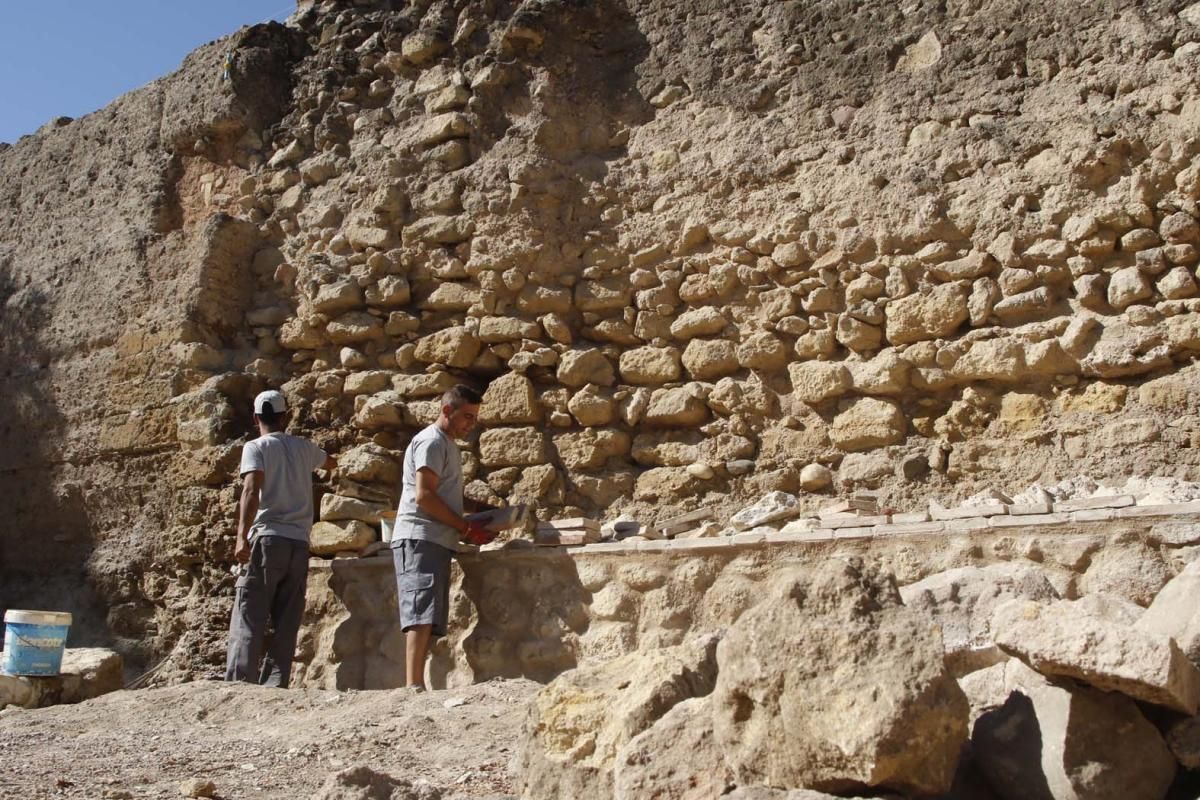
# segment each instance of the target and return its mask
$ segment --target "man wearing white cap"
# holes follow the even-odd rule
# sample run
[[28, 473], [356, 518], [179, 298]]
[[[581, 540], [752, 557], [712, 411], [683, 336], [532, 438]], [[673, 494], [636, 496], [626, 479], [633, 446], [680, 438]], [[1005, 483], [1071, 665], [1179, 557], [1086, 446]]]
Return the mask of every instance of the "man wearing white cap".
[[[226, 679], [286, 688], [305, 603], [310, 529], [313, 523], [312, 474], [316, 469], [334, 470], [336, 461], [311, 441], [284, 433], [289, 416], [285, 397], [275, 390], [259, 393], [252, 406], [260, 436], [243, 447], [240, 470], [242, 483], [234, 557], [245, 566], [237, 581], [227, 657]], [[274, 628], [265, 659], [261, 659], [269, 617]]]

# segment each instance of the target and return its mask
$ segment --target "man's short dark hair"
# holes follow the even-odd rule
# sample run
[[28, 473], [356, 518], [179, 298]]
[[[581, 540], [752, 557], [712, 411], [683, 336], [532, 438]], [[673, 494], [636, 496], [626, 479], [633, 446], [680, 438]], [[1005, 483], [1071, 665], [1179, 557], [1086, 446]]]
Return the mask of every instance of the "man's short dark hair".
[[447, 405], [456, 410], [465, 405], [479, 405], [482, 401], [482, 397], [479, 392], [469, 386], [462, 384], [458, 384], [445, 392], [442, 397], [441, 402], [443, 407]]
[[268, 408], [264, 408], [256, 415], [261, 422], [271, 428], [275, 428], [280, 426], [287, 412], [276, 412]]

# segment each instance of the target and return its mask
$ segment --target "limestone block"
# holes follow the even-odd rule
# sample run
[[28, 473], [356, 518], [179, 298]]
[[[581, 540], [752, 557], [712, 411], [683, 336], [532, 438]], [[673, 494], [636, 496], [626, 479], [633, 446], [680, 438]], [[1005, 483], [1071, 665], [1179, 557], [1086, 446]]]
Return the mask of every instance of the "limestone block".
[[801, 489], [808, 492], [815, 492], [824, 490], [832, 484], [833, 474], [829, 468], [821, 464], [811, 463], [802, 468], [799, 478]]
[[1083, 800], [1087, 798], [1121, 798], [1125, 800], [1161, 800], [1172, 782], [1177, 766], [1158, 732], [1129, 698], [1065, 682], [1050, 682], [1015, 659], [992, 669], [1003, 671], [1003, 692], [1006, 698], [999, 707], [981, 714], [972, 729], [972, 755], [989, 782], [1004, 800]]
[[468, 118], [460, 112], [450, 112], [435, 116], [427, 120], [421, 125], [416, 134], [417, 142], [422, 145], [428, 147], [456, 138], [461, 138], [469, 135], [472, 127]]
[[1173, 572], [1157, 550], [1139, 542], [1122, 545], [1113, 544], [1093, 556], [1078, 585], [1083, 593], [1106, 593], [1119, 596], [1144, 607], [1149, 606], [1157, 594], [1173, 578]]
[[348, 310], [361, 307], [363, 303], [362, 290], [355, 281], [348, 279], [342, 279], [331, 283], [320, 285], [312, 299], [312, 306], [314, 311], [329, 315], [335, 315]]
[[1043, 675], [1070, 677], [1107, 691], [1120, 692], [1132, 698], [1194, 714], [1200, 701], [1200, 672], [1168, 636], [1101, 620], [1074, 604], [1059, 602], [1047, 605], [1021, 600], [1013, 600], [999, 606], [994, 613], [992, 626], [996, 643], [1004, 650], [1020, 658]]
[[975, 279], [993, 274], [998, 265], [995, 260], [989, 253], [974, 251], [964, 257], [957, 259], [929, 265], [926, 269], [928, 273], [945, 282], [949, 282], [967, 279]]
[[971, 342], [968, 350], [954, 363], [950, 371], [952, 375], [967, 381], [985, 380], [1010, 383], [1021, 380], [1025, 370], [1025, 356], [1022, 343], [1011, 337]]
[[392, 511], [390, 504], [374, 503], [356, 498], [335, 494], [326, 494], [321, 497], [320, 512], [320, 520], [334, 522], [349, 520], [359, 520], [370, 525], [379, 525], [382, 514]]
[[673, 347], [659, 347], [648, 346], [625, 351], [620, 355], [619, 369], [622, 379], [626, 382], [637, 385], [658, 385], [678, 380], [682, 375], [679, 350]]
[[1200, 243], [1200, 225], [1194, 217], [1182, 210], [1165, 216], [1159, 227], [1159, 233], [1165, 241], [1175, 244], [1192, 243]]
[[861, 450], [899, 443], [905, 439], [906, 420], [898, 405], [890, 401], [873, 398], [858, 398], [849, 402], [835, 418], [829, 430], [830, 439], [839, 449], [850, 451]]
[[480, 352], [481, 344], [476, 336], [463, 326], [453, 326], [424, 337], [417, 341], [414, 355], [417, 360], [426, 363], [441, 364], [452, 367], [463, 368], [470, 366]]
[[382, 391], [391, 386], [392, 382], [392, 373], [384, 370], [371, 370], [360, 372], [353, 372], [345, 377], [343, 385], [343, 392], [348, 395], [373, 394]]
[[588, 384], [595, 384], [601, 386], [611, 386], [615, 381], [614, 371], [611, 363], [599, 349], [576, 349], [567, 351], [560, 356], [556, 377], [558, 382], [573, 388], [579, 388]]
[[863, 273], [847, 284], [845, 292], [845, 301], [848, 306], [853, 306], [864, 300], [876, 300], [885, 294], [886, 286], [883, 280], [869, 273]]
[[1043, 602], [1059, 599], [1059, 595], [1041, 569], [1012, 562], [978, 567], [962, 567], [935, 574], [900, 588], [906, 606], [929, 615], [941, 626], [947, 660], [953, 670], [957, 664], [968, 662], [977, 652], [996, 648], [992, 633], [992, 616], [998, 606], [1010, 600], [1021, 599]]
[[554, 488], [558, 482], [559, 474], [557, 469], [552, 465], [546, 464], [525, 468], [522, 472], [520, 478], [516, 481], [507, 495], [508, 503], [529, 503], [546, 497]]
[[540, 326], [535, 322], [523, 320], [517, 318], [489, 316], [480, 319], [477, 335], [481, 342], [488, 344], [504, 342], [513, 342], [529, 339], [535, 340], [540, 338], [541, 332]]
[[834, 333], [836, 340], [849, 349], [858, 353], [878, 349], [883, 341], [883, 331], [875, 325], [863, 321], [849, 314], [844, 314], [839, 317]]
[[736, 354], [739, 363], [743, 368], [766, 371], [775, 371], [783, 369], [789, 359], [787, 348], [783, 341], [771, 333], [765, 332], [758, 332], [747, 337], [738, 344]]
[[867, 486], [878, 486], [882, 479], [892, 475], [896, 470], [896, 461], [885, 452], [881, 451], [860, 453], [851, 453], [846, 455], [839, 466], [838, 477], [843, 484], [859, 484]]
[[603, 391], [593, 385], [588, 385], [573, 395], [568, 403], [568, 408], [570, 412], [580, 424], [586, 427], [600, 426], [610, 424], [616, 416], [616, 404], [610, 392]]
[[411, 299], [411, 291], [407, 280], [403, 276], [391, 275], [386, 275], [367, 288], [365, 298], [368, 305], [376, 307], [391, 308], [407, 305]]
[[474, 221], [467, 215], [454, 216], [448, 215], [433, 215], [418, 220], [403, 229], [404, 244], [419, 243], [434, 245], [453, 245], [468, 241], [474, 233]]
[[706, 484], [682, 467], [657, 467], [645, 471], [637, 477], [634, 489], [634, 498], [639, 501], [652, 502], [672, 501], [695, 494]]
[[734, 514], [730, 519], [730, 525], [740, 531], [749, 530], [760, 526], [793, 518], [799, 514], [801, 509], [798, 498], [794, 495], [780, 491], [774, 491], [766, 494], [754, 504]]
[[484, 394], [479, 413], [479, 422], [484, 425], [508, 425], [526, 423], [536, 423], [541, 421], [542, 409], [532, 382], [522, 374], [510, 373], [491, 382]]
[[571, 311], [572, 301], [572, 295], [570, 290], [563, 288], [530, 285], [526, 285], [520, 292], [517, 299], [517, 307], [523, 313], [531, 315], [538, 315], [550, 313], [563, 314]]
[[681, 340], [688, 340], [700, 336], [714, 335], [724, 330], [728, 322], [718, 309], [710, 306], [706, 306], [687, 310], [671, 323], [670, 330], [672, 336]]
[[819, 362], [812, 361], [789, 364], [788, 369], [793, 388], [793, 396], [807, 403], [814, 404], [845, 394], [852, 387], [852, 375], [845, 365], [839, 362]]
[[589, 428], [585, 430], [556, 435], [553, 439], [554, 446], [562, 463], [570, 470], [589, 470], [602, 468], [609, 458], [623, 456], [629, 453], [631, 445], [630, 436], [622, 430], [606, 428]]
[[346, 313], [330, 321], [326, 327], [326, 334], [331, 342], [338, 345], [354, 344], [384, 337], [383, 325], [381, 320], [365, 312], [355, 311]]
[[1101, 310], [1107, 305], [1107, 292], [1108, 276], [1103, 274], [1093, 274], [1091, 275], [1084, 275], [1076, 279], [1073, 284], [1073, 290], [1081, 305], [1085, 308], [1093, 310]]
[[562, 674], [539, 692], [530, 705], [528, 717], [521, 733], [516, 772], [520, 775], [520, 796], [526, 800], [559, 797], [581, 800], [610, 800], [614, 795], [614, 770], [619, 753], [637, 735], [649, 729], [677, 703], [710, 693], [716, 673], [715, 637], [708, 637], [677, 646], [633, 653], [593, 666], [585, 666]]
[[527, 466], [543, 464], [547, 461], [547, 451], [545, 438], [538, 428], [494, 428], [485, 431], [480, 435], [479, 442], [480, 463], [488, 467], [519, 466]]
[[999, 301], [1002, 295], [998, 284], [990, 278], [981, 278], [973, 282], [971, 292], [967, 301], [970, 324], [976, 327], [984, 325], [992, 313], [995, 303]]
[[707, 403], [687, 386], [671, 389], [658, 389], [653, 392], [643, 421], [645, 425], [664, 427], [687, 427], [699, 425], [707, 421], [709, 414]]
[[440, 398], [447, 391], [459, 383], [458, 379], [451, 373], [444, 371], [437, 371], [432, 373], [423, 373], [408, 375], [403, 374], [393, 376], [392, 385], [395, 392], [406, 399], [417, 398]]
[[903, 606], [892, 577], [854, 563], [834, 558], [816, 569], [811, 576], [795, 570], [778, 577], [762, 602], [742, 615], [718, 648], [719, 669], [713, 694], [715, 738], [738, 782], [844, 792], [856, 786], [884, 786], [908, 794], [939, 794], [949, 788], [967, 730], [968, 703], [942, 662], [943, 646], [937, 629], [926, 617]]
[[1194, 297], [1198, 291], [1197, 285], [1191, 271], [1185, 267], [1179, 266], [1167, 272], [1156, 284], [1157, 291], [1167, 300], [1179, 300]]
[[416, 317], [406, 312], [394, 311], [389, 314], [384, 327], [385, 334], [389, 336], [400, 336], [409, 333], [414, 333], [420, 328], [420, 320]]
[[692, 339], [685, 348], [682, 358], [682, 364], [692, 378], [698, 380], [713, 380], [736, 372], [740, 367], [737, 356], [736, 347], [732, 342], [722, 339], [711, 340], [699, 339]]
[[858, 393], [870, 395], [899, 395], [909, 386], [910, 364], [904, 360], [891, 348], [880, 352], [867, 361], [844, 362], [850, 372], [852, 388]]
[[313, 524], [310, 535], [309, 548], [311, 553], [315, 555], [332, 556], [339, 552], [358, 551], [375, 541], [377, 537], [376, 530], [364, 522], [356, 519], [352, 519], [342, 522], [319, 521]]
[[774, 322], [796, 313], [798, 307], [796, 295], [788, 288], [782, 287], [761, 293], [758, 297], [759, 307], [767, 319]]
[[614, 770], [615, 800], [641, 800], [645, 798], [715, 798], [723, 795], [731, 777], [714, 739], [710, 696], [684, 700], [673, 707], [650, 727], [629, 740], [617, 753]]
[[339, 477], [357, 481], [397, 485], [401, 477], [400, 465], [391, 452], [375, 444], [367, 443], [353, 448], [337, 455], [338, 462], [337, 473]]
[[739, 381], [729, 377], [720, 379], [708, 396], [708, 405], [718, 413], [727, 415], [740, 414], [755, 414], [768, 416], [778, 411], [778, 398], [772, 390], [755, 377], [745, 381]]
[[929, 339], [944, 338], [954, 332], [969, 316], [966, 297], [956, 284], [942, 284], [932, 288], [928, 293], [913, 294], [892, 301], [886, 308], [886, 337], [891, 344], [904, 344]]
[[419, 307], [424, 310], [461, 312], [469, 309], [479, 302], [480, 295], [478, 289], [474, 286], [463, 282], [445, 281], [440, 283], [431, 293], [420, 302]]
[[1200, 606], [1196, 603], [1200, 594], [1200, 561], [1193, 561], [1163, 587], [1143, 614], [1133, 626], [1140, 630], [1172, 638], [1192, 663], [1200, 667]]
[[1153, 296], [1153, 289], [1144, 273], [1135, 267], [1127, 267], [1112, 274], [1109, 281], [1107, 295], [1108, 303], [1118, 310], [1123, 310], [1133, 304]]
[[585, 280], [576, 284], [574, 295], [575, 306], [581, 311], [588, 312], [619, 311], [631, 306], [632, 288], [627, 279], [610, 278], [600, 281]]
[[383, 392], [369, 396], [359, 396], [362, 405], [356, 403], [356, 411], [353, 422], [356, 427], [366, 431], [398, 428], [403, 425], [402, 402], [400, 396], [393, 392]]
[[1051, 313], [1054, 296], [1052, 291], [1049, 287], [1043, 286], [1005, 298], [996, 303], [993, 309], [993, 314], [1006, 324], [1013, 324], [1047, 316]]

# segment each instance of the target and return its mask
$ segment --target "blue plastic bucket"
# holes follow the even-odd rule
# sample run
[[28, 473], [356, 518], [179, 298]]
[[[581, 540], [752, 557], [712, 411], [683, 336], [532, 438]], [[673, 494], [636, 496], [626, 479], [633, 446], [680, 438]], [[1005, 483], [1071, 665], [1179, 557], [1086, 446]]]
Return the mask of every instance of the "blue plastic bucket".
[[9, 610], [5, 614], [4, 658], [0, 670], [10, 675], [35, 676], [55, 676], [59, 674], [69, 627], [72, 620], [71, 613], [21, 610]]

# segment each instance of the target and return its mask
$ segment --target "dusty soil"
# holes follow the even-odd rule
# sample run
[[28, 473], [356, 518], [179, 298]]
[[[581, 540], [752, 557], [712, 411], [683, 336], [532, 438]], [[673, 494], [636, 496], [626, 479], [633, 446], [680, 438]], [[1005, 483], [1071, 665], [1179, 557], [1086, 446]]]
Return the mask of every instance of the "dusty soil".
[[180, 798], [180, 784], [191, 779], [212, 780], [219, 798], [292, 798], [313, 796], [331, 774], [359, 764], [404, 780], [425, 780], [441, 789], [444, 798], [495, 798], [513, 791], [508, 766], [527, 701], [539, 684], [519, 680], [490, 682], [455, 691], [338, 692], [313, 690], [271, 690], [249, 685], [204, 681], [167, 688], [118, 692], [78, 705], [35, 710], [10, 709], [0, 713], [0, 798]]

